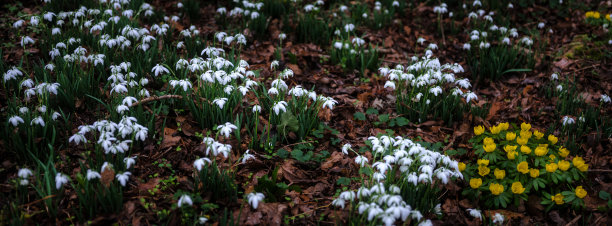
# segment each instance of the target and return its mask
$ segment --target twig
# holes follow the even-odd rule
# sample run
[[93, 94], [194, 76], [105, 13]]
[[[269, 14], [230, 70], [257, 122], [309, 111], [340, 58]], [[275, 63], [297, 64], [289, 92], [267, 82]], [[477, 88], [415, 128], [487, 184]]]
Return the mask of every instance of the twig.
[[567, 222], [566, 226], [569, 226], [574, 224], [583, 216], [581, 215], [578, 216], [568, 223]]
[[592, 170], [588, 170], [588, 172], [612, 172], [612, 170], [598, 169], [594, 169]]
[[184, 97], [180, 95], [165, 95], [163, 96], [154, 96], [146, 98], [143, 99], [130, 105], [129, 107], [133, 107], [138, 105], [143, 104], [154, 101], [165, 99], [181, 99]]
[[51, 198], [58, 196], [56, 195], [49, 195], [41, 199], [25, 204], [24, 204], [19, 207], [23, 207], [31, 205], [45, 200]]

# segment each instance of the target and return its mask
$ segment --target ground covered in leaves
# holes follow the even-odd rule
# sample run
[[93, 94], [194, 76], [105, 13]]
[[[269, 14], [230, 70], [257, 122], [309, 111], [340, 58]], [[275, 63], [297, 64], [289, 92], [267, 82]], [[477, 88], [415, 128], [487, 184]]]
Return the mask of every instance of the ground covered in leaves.
[[[433, 10], [440, 5], [437, 1], [410, 1], [380, 28], [363, 25], [355, 26], [361, 38], [378, 50], [378, 63], [370, 68], [350, 67], [341, 63], [332, 63], [333, 41], [329, 40], [309, 42], [302, 40], [296, 19], [291, 16], [265, 17], [266, 28], [258, 34], [248, 27], [232, 26], [220, 23], [217, 8], [226, 7], [229, 14], [232, 4], [222, 1], [151, 1], [151, 5], [166, 16], [180, 15], [177, 21], [168, 20], [176, 37], [183, 30], [195, 25], [199, 36], [212, 40], [219, 31], [246, 34], [247, 40], [239, 57], [249, 63], [249, 70], [258, 71], [258, 82], [269, 84], [279, 74], [269, 66], [276, 60], [280, 69], [292, 69], [294, 76], [285, 80], [290, 86], [300, 85], [337, 101], [333, 108], [322, 108], [317, 115], [320, 122], [309, 135], [299, 140], [295, 131], [287, 133], [289, 142], [278, 142], [270, 148], [250, 148], [251, 136], [239, 140], [234, 137], [220, 139], [234, 148], [228, 157], [219, 157], [219, 168], [233, 172], [238, 200], [210, 202], [212, 206], [202, 207], [209, 223], [228, 224], [220, 219], [232, 219], [239, 225], [322, 224], [347, 224], [354, 213], [331, 204], [342, 191], [359, 189], [361, 172], [354, 153], [342, 154], [342, 146], [348, 143], [363, 157], [374, 158], [366, 142], [368, 137], [383, 134], [406, 137], [430, 144], [430, 148], [448, 155], [453, 159], [465, 163], [475, 163], [478, 157], [471, 142], [476, 126], [482, 125], [487, 129], [501, 122], [508, 122], [518, 127], [525, 121], [535, 129], [557, 135], [562, 142], [568, 142], [563, 127], [567, 116], [578, 122], [581, 113], [558, 113], [560, 98], [546, 93], [557, 88], [551, 75], [556, 74], [581, 102], [598, 109], [597, 119], [609, 120], [612, 110], [612, 104], [600, 99], [612, 93], [612, 36], [605, 28], [585, 22], [585, 12], [601, 10], [603, 17], [612, 10], [611, 1], [569, 1], [572, 7], [551, 6], [545, 1], [518, 1], [512, 10], [502, 6], [506, 23], [532, 35], [534, 60], [531, 70], [506, 72], [497, 79], [476, 77], [464, 53], [466, 40], [470, 39], [470, 30], [461, 28], [470, 22], [468, 15], [442, 16]], [[154, 114], [153, 130], [148, 131], [148, 139], [134, 146], [131, 155], [136, 157], [129, 182], [123, 189], [123, 199], [120, 212], [99, 214], [85, 221], [90, 224], [103, 225], [113, 223], [138, 225], [161, 224], [178, 225], [184, 222], [184, 211], [177, 207], [177, 191], [195, 192], [198, 185], [194, 183], [194, 161], [209, 152], [202, 138], [216, 131], [203, 127], [184, 105], [173, 103], [187, 97], [169, 97], [161, 113]], [[532, 195], [504, 208], [491, 207], [482, 200], [469, 199], [462, 191], [470, 188], [469, 182], [460, 178], [436, 186], [442, 191], [437, 199], [443, 215], [428, 214], [424, 216], [436, 225], [465, 224], [474, 225], [492, 223], [471, 216], [467, 209], [479, 209], [490, 219], [496, 212], [505, 215], [504, 224], [585, 224], [604, 225], [612, 223], [609, 200], [600, 194], [612, 192], [612, 139], [608, 121], [597, 128], [589, 127], [573, 140], [572, 152], [583, 157], [589, 167], [581, 184], [587, 192], [583, 206], [576, 208], [569, 206], [547, 208], [539, 196]], [[411, 65], [413, 56], [421, 57], [428, 49], [443, 63], [459, 63], [466, 71], [457, 75], [472, 81], [470, 90], [479, 97], [470, 103], [484, 111], [478, 115], [469, 112], [450, 122], [426, 115], [424, 120], [413, 120], [398, 111], [398, 98], [379, 68]], [[21, 1], [2, 5], [1, 29], [3, 74], [13, 65], [19, 65], [26, 76], [34, 76], [30, 64], [22, 61], [27, 50], [27, 62], [47, 61], [50, 55], [35, 47], [26, 49], [20, 46], [20, 35], [14, 32], [12, 24], [26, 15], [43, 13], [43, 4], [38, 1]], [[56, 157], [54, 166], [58, 171], [72, 177], [81, 171], [81, 153], [89, 149], [67, 141], [83, 125], [89, 125], [112, 114], [95, 102], [84, 102], [87, 97], [77, 97], [74, 101], [67, 131], [58, 132], [54, 149]], [[82, 224], [72, 210], [80, 207], [76, 192], [73, 188], [65, 188], [61, 194], [29, 199], [15, 207], [26, 224]], [[2, 208], [2, 224], [8, 224], [14, 210], [9, 207], [15, 200], [15, 181], [19, 169], [25, 166], [36, 168], [34, 163], [24, 163], [11, 148], [7, 137], [0, 139], [1, 166], [0, 171], [0, 201]], [[264, 182], [281, 191], [278, 197], [270, 198], [275, 191], [264, 192], [267, 198], [256, 209], [249, 206], [246, 194], [259, 190], [257, 186]], [[3, 86], [0, 90], [2, 130], [10, 131], [8, 105], [12, 90]], [[333, 11], [340, 5], [355, 5], [362, 2], [346, 1], [325, 2], [320, 11]], [[49, 217], [44, 200], [57, 198], [57, 218]], [[448, 11], [463, 11], [462, 4], [472, 5], [473, 1], [450, 1]], [[243, 162], [236, 162], [248, 148], [255, 159]], [[193, 16], [186, 9], [186, 2], [199, 2]], [[217, 194], [202, 193], [201, 200], [214, 200]], [[35, 42], [43, 42], [46, 37], [32, 33]], [[107, 88], [105, 76], [100, 85], [101, 94]], [[152, 71], [146, 68], [136, 73], [153, 75]], [[280, 47], [278, 38], [281, 33], [286, 35]], [[363, 1], [372, 9], [375, 1]], [[430, 43], [437, 43], [437, 49], [431, 49]], [[241, 127], [242, 134], [248, 134], [247, 128]], [[33, 189], [28, 196], [36, 197]]]

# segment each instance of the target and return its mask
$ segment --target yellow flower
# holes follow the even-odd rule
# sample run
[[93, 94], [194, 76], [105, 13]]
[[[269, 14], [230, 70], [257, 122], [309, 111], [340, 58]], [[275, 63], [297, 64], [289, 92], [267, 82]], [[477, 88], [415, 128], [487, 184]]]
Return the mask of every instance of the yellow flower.
[[485, 151], [485, 152], [489, 153], [494, 151], [496, 148], [496, 144], [492, 143], [494, 144], [485, 144], [483, 147], [483, 148]]
[[581, 164], [583, 165], [576, 167], [582, 172], [586, 172], [588, 169], [589, 165], [587, 164]]
[[585, 162], [582, 157], [574, 157], [572, 161], [573, 165], [577, 167], [578, 167], [585, 164]]
[[482, 176], [485, 176], [489, 174], [491, 169], [486, 166], [481, 165], [481, 166], [478, 167], [478, 174]]
[[507, 122], [503, 123], [499, 123], [499, 125], [498, 125], [503, 131], [508, 130], [509, 126], [509, 123]]
[[480, 165], [478, 166], [483, 165], [488, 166], [489, 164], [489, 160], [483, 159], [478, 159], [477, 161], [477, 165]]
[[529, 173], [532, 178], [537, 178], [540, 174], [540, 170], [538, 169], [531, 169], [530, 168]]
[[514, 151], [509, 151], [511, 152], [507, 152], [507, 157], [509, 160], [513, 160], [517, 157], [515, 156], [518, 156], [518, 152]]
[[553, 196], [551, 196], [551, 200], [555, 202], [557, 205], [561, 205], [564, 204], [564, 196], [561, 194], [559, 193]]
[[493, 126], [489, 128], [489, 129], [492, 134], [499, 134], [501, 132], [501, 128], [498, 126]]
[[558, 168], [558, 165], [555, 163], [548, 163], [550, 164], [546, 164], [546, 171], [551, 173], [555, 172]]
[[493, 195], [500, 195], [504, 190], [504, 189], [503, 185], [495, 183], [491, 183], [489, 187], [489, 189]]
[[548, 152], [548, 148], [544, 146], [540, 146], [536, 147], [536, 148], [534, 152], [537, 156], [543, 156], [547, 154]]
[[508, 132], [507, 134], [506, 132], [506, 139], [507, 141], [511, 141], [515, 139], [516, 137], [516, 133], [512, 132]]
[[568, 156], [569, 155], [569, 151], [568, 149], [564, 147], [560, 147], [559, 150], [559, 155], [564, 158]]
[[531, 125], [528, 123], [523, 122], [521, 125], [521, 130], [523, 130], [527, 131], [531, 129]]
[[483, 126], [476, 126], [475, 128], [474, 126], [474, 131], [475, 135], [482, 135], [480, 134], [484, 133], [485, 130]]
[[475, 189], [479, 188], [482, 184], [482, 179], [480, 178], [473, 178], [471, 179], [470, 180], [470, 186], [474, 189]]
[[515, 194], [522, 194], [525, 190], [525, 189], [521, 183], [522, 182], [516, 181], [518, 182], [513, 182], [511, 188], [512, 192]]
[[495, 144], [494, 141], [494, 139], [489, 137], [485, 137], [483, 141], [484, 145], [491, 144]]
[[530, 154], [532, 150], [528, 146], [522, 145], [520, 149], [521, 152], [525, 154]]
[[529, 139], [530, 138], [524, 138], [526, 137], [519, 136], [516, 141], [518, 141], [516, 142], [520, 145], [524, 145], [527, 144], [527, 143]]
[[567, 171], [568, 170], [570, 166], [570, 162], [569, 161], [561, 160], [558, 163], [558, 165], [559, 169], [563, 171]]
[[529, 173], [529, 167], [527, 162], [525, 161], [521, 162], [517, 165], [517, 171], [521, 172], [521, 173], [525, 174]]
[[521, 130], [519, 133], [520, 137], [527, 138], [527, 139], [531, 138], [532, 134], [532, 132], [528, 130]]
[[582, 199], [583, 198], [587, 195], [587, 191], [585, 189], [584, 190], [582, 186], [578, 186], [575, 190], [575, 193], [577, 197]]
[[543, 138], [544, 134], [537, 130], [536, 129], [533, 133], [534, 137], [535, 135], [538, 140], [542, 138]]
[[611, 18], [611, 14], [607, 14], [606, 17], [607, 20], [612, 20]]
[[460, 171], [464, 171], [466, 168], [466, 164], [462, 162], [459, 162], [458, 165], [458, 167]]
[[588, 18], [599, 19], [600, 17], [600, 13], [598, 12], [593, 11], [589, 11], [585, 13], [585, 16], [588, 20]]
[[548, 140], [554, 145], [555, 144], [558, 142], [558, 138], [555, 136], [551, 134], [551, 135], [548, 136]]
[[494, 170], [494, 174], [496, 178], [497, 179], [503, 179], [505, 176], [505, 171], [503, 170], [496, 169]]
[[506, 152], [510, 152], [515, 151], [518, 146], [514, 145], [506, 145], [505, 144], [504, 149]]

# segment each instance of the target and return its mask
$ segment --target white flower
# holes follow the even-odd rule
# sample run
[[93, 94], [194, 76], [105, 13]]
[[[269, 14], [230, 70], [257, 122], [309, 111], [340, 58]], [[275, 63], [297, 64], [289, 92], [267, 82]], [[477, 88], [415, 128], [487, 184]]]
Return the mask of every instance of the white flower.
[[136, 157], [127, 157], [123, 159], [123, 160], [126, 165], [126, 169], [129, 169], [133, 164], [134, 166]]
[[433, 94], [435, 95], [433, 96], [437, 96], [442, 93], [442, 88], [438, 86], [432, 88], [428, 91]]
[[88, 169], [87, 172], [86, 176], [87, 180], [92, 180], [97, 178], [101, 178], [101, 177], [100, 173], [97, 172], [90, 169]]
[[228, 100], [228, 98], [220, 98], [213, 100], [212, 104], [217, 104], [217, 105], [220, 109], [224, 109], [223, 108], [225, 104]]
[[185, 204], [189, 206], [191, 206], [193, 205], [193, 201], [192, 201], [191, 197], [185, 194], [183, 195], [182, 195], [179, 199], [177, 204], [179, 208], [183, 205], [185, 205]]
[[478, 100], [478, 98], [476, 94], [470, 91], [466, 93], [465, 92], [466, 103], [470, 103], [472, 99], [473, 100]]
[[558, 74], [557, 73], [553, 73], [552, 75], [551, 73], [551, 80], [558, 80]]
[[23, 47], [28, 44], [33, 44], [34, 42], [34, 40], [28, 36], [23, 36], [25, 37], [21, 37], [21, 39], [20, 43], [22, 47]]
[[545, 23], [544, 22], [540, 22], [539, 24], [538, 22], [538, 27], [539, 29], [543, 29], [545, 27]]
[[333, 109], [333, 108], [338, 102], [333, 99], [334, 98], [329, 97], [325, 97], [324, 99], [324, 103], [322, 104], [322, 108], [328, 107], [329, 109]]
[[217, 129], [221, 135], [223, 135], [227, 138], [229, 138], [231, 132], [238, 127], [228, 122], [227, 122], [223, 125], [219, 125], [217, 128]]
[[284, 33], [280, 33], [278, 36], [278, 37], [281, 41], [285, 39], [286, 39], [286, 34]]
[[198, 223], [201, 224], [205, 224], [208, 220], [208, 218], [204, 217], [199, 217], [198, 219]]
[[609, 103], [611, 102], [611, 98], [607, 95], [606, 94], [602, 94], [600, 98], [600, 101], [604, 103]]
[[184, 79], [182, 80], [170, 80], [170, 82], [169, 82], [172, 87], [175, 88], [177, 85], [182, 87], [184, 91], [187, 91], [190, 87], [191, 89], [192, 85], [190, 81]]
[[25, 186], [29, 184], [29, 180], [27, 179], [20, 179], [20, 185]]
[[466, 50], [470, 50], [471, 49], [471, 45], [469, 43], [465, 43], [463, 46], [463, 49]]
[[342, 149], [342, 153], [346, 155], [348, 155], [348, 150], [352, 148], [351, 144], [349, 143], [347, 143], [343, 145]]
[[389, 87], [394, 90], [396, 89], [396, 86], [394, 82], [392, 81], [386, 81], [385, 86], [384, 84], [384, 88], [389, 88]]
[[475, 218], [479, 218], [481, 221], [482, 219], [481, 211], [476, 209], [472, 209], [468, 208], [467, 210], [470, 215]]
[[275, 103], [273, 107], [273, 109], [276, 115], [279, 115], [281, 111], [284, 112], [286, 112], [287, 102], [283, 101], [278, 101], [280, 102]]
[[34, 175], [33, 174], [31, 170], [27, 168], [23, 168], [18, 171], [18, 177], [26, 179], [30, 176]]
[[277, 60], [275, 60], [271, 62], [270, 67], [271, 70], [277, 69], [279, 65], [279, 61]]
[[242, 163], [244, 163], [249, 160], [251, 159], [255, 159], [255, 156], [251, 154], [249, 154], [249, 150], [246, 150], [246, 151], [243, 156], [242, 161]]
[[65, 175], [60, 173], [57, 173], [55, 177], [56, 187], [57, 191], [58, 190], [65, 184], [68, 183], [69, 177]]
[[556, 85], [556, 90], [560, 92], [563, 91], [563, 87], [560, 83], [557, 87]]
[[19, 116], [15, 116], [17, 115], [10, 117], [8, 121], [15, 127], [19, 124], [24, 123], [24, 120]]
[[428, 220], [423, 221], [418, 224], [418, 226], [433, 226], [433, 222], [432, 224], [431, 220], [427, 219]]
[[194, 167], [199, 171], [201, 171], [203, 166], [205, 166], [206, 162], [211, 163], [211, 160], [207, 158], [199, 158], [194, 161]]
[[157, 64], [157, 65], [153, 67], [151, 72], [154, 72], [154, 75], [157, 76], [160, 74], [164, 74], [169, 73], [169, 70], [164, 66]]
[[563, 126], [570, 125], [575, 123], [575, 119], [571, 117], [567, 116], [564, 116], [562, 120], [562, 122]]
[[43, 117], [39, 116], [35, 118], [31, 121], [30, 125], [36, 124], [41, 126], [44, 127], [45, 125], [45, 121], [41, 118]]
[[498, 213], [494, 213], [496, 214], [493, 217], [493, 223], [496, 224], [501, 224], [503, 223], [505, 218], [502, 214]]
[[257, 209], [258, 206], [261, 201], [262, 203], [265, 197], [263, 193], [251, 193], [247, 195], [248, 201], [248, 203], [254, 208], [252, 209]]
[[368, 163], [368, 159], [366, 157], [359, 155], [355, 158], [355, 162], [361, 166], [361, 167], [366, 166], [364, 165]]
[[417, 39], [417, 43], [420, 43], [418, 44], [423, 45], [426, 40], [424, 38], [420, 37]]
[[256, 112], [261, 113], [261, 106], [257, 105], [254, 105], [252, 108], [252, 112], [254, 113]]
[[69, 142], [73, 142], [77, 145], [78, 145], [82, 142], [84, 142], [86, 143], [87, 141], [84, 135], [80, 134], [81, 133], [77, 133], [73, 135], [69, 138]]
[[122, 174], [117, 174], [116, 177], [119, 181], [121, 185], [125, 187], [130, 175], [132, 174], [129, 172], [125, 172]]
[[340, 198], [336, 198], [338, 199], [333, 200], [331, 204], [335, 206], [340, 207], [342, 209], [346, 208], [345, 207], [345, 200]]

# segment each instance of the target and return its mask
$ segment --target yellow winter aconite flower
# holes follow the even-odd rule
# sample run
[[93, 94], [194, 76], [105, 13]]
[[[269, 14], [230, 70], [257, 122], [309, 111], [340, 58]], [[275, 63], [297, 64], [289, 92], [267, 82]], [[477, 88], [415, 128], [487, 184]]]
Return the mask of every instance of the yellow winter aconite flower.
[[496, 144], [492, 143], [494, 144], [485, 144], [483, 147], [484, 151], [489, 153], [494, 151], [496, 148]]
[[483, 141], [484, 145], [492, 144], [496, 144], [494, 142], [494, 139], [489, 137], [486, 137]]
[[534, 137], [535, 135], [538, 140], [542, 138], [543, 138], [544, 134], [537, 130], [536, 129], [533, 133]]
[[474, 131], [475, 135], [482, 135], [480, 134], [484, 133], [485, 130], [483, 126], [476, 126], [475, 128], [474, 126]]
[[469, 183], [472, 188], [475, 189], [479, 188], [482, 184], [482, 179], [480, 178], [472, 178]]
[[529, 173], [529, 167], [527, 162], [525, 161], [520, 162], [517, 166], [517, 171], [521, 172], [521, 173], [525, 174]]
[[508, 132], [507, 134], [506, 132], [506, 139], [507, 141], [511, 141], [515, 139], [516, 137], [516, 133], [512, 132]]
[[517, 157], [515, 156], [518, 156], [518, 152], [514, 151], [509, 151], [511, 152], [507, 152], [507, 157], [509, 160], [513, 160]]
[[551, 134], [551, 135], [548, 136], [548, 140], [554, 145], [555, 144], [558, 142], [558, 138], [555, 136]]
[[531, 129], [531, 125], [528, 123], [523, 122], [521, 125], [521, 130], [526, 131], [530, 130]]
[[489, 129], [492, 134], [499, 134], [501, 132], [501, 128], [498, 126], [493, 126], [489, 128]]
[[576, 186], [575, 193], [577, 197], [582, 199], [583, 198], [587, 195], [587, 191], [585, 189], [584, 190], [582, 186], [578, 186], [577, 188]]
[[551, 173], [555, 172], [558, 168], [558, 165], [555, 163], [548, 163], [550, 164], [546, 164], [546, 171]]
[[611, 18], [611, 14], [607, 14], [606, 17], [607, 20], [612, 20]]
[[478, 166], [483, 165], [488, 166], [489, 164], [489, 160], [483, 159], [478, 159], [477, 161], [477, 165], [480, 165]]
[[531, 139], [532, 133], [532, 132], [528, 130], [521, 130], [519, 133], [520, 137], [529, 139], [530, 137]]
[[498, 125], [501, 129], [503, 131], [508, 130], [509, 126], [509, 123], [507, 122], [503, 123], [499, 123], [499, 125]]
[[558, 165], [559, 169], [563, 171], [567, 171], [570, 167], [570, 163], [569, 161], [561, 160], [558, 163]]
[[519, 136], [516, 140], [519, 145], [523, 145], [527, 144], [527, 143], [529, 139], [530, 138], [525, 138], [521, 136]]
[[551, 200], [555, 202], [557, 205], [561, 205], [564, 204], [564, 196], [561, 194], [559, 193], [553, 196], [551, 196]]
[[513, 182], [511, 187], [511, 191], [515, 194], [522, 194], [525, 190], [525, 189], [521, 183], [520, 181], [516, 181], [518, 182]]
[[574, 157], [574, 159], [572, 161], [573, 165], [577, 168], [582, 172], [584, 172], [588, 170], [588, 166], [582, 158], [583, 157]]
[[462, 162], [459, 162], [458, 165], [458, 167], [460, 171], [464, 171], [466, 168], [466, 164]]
[[491, 169], [486, 166], [481, 165], [481, 166], [478, 167], [478, 174], [482, 176], [485, 176], [489, 174]]
[[600, 13], [598, 12], [593, 11], [589, 11], [585, 13], [585, 17], [588, 19], [590, 18], [595, 19], [599, 19], [600, 17]]
[[530, 168], [529, 173], [532, 178], [537, 178], [540, 174], [540, 170], [538, 169], [531, 169]]
[[491, 183], [489, 187], [489, 189], [493, 195], [500, 195], [504, 190], [504, 189], [503, 185], [495, 183]]
[[514, 145], [506, 145], [505, 144], [504, 149], [506, 152], [510, 152], [515, 151], [518, 146]]
[[521, 152], [525, 154], [530, 154], [532, 150], [528, 146], [522, 145], [520, 149]]
[[545, 146], [539, 145], [541, 146], [536, 147], [536, 148], [534, 152], [537, 156], [543, 156], [547, 154], [548, 152], [548, 148]]
[[494, 170], [494, 174], [497, 180], [498, 179], [502, 179], [504, 178], [506, 174], [505, 175], [505, 170], [496, 169]]
[[560, 147], [559, 150], [559, 155], [564, 158], [568, 156], [569, 155], [569, 151], [568, 149], [564, 147]]

